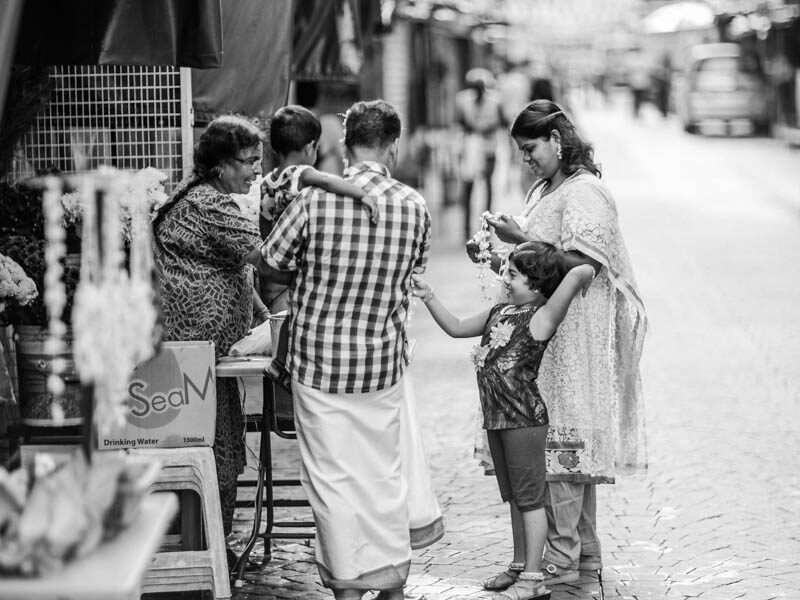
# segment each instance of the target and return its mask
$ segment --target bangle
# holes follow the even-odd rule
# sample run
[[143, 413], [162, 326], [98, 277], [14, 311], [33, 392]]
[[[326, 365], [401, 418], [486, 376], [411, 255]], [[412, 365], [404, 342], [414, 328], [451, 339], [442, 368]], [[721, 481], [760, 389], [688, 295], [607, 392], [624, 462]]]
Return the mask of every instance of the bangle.
[[433, 288], [429, 289], [425, 296], [424, 295], [421, 299], [424, 304], [427, 304], [434, 297], [434, 293], [432, 289]]

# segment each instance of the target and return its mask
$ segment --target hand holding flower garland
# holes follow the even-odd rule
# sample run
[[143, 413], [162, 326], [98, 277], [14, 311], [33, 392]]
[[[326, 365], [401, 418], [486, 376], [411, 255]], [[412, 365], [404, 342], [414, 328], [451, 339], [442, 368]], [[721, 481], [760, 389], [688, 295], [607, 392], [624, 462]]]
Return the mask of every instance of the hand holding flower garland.
[[491, 248], [489, 226], [487, 219], [494, 217], [490, 212], [486, 211], [481, 215], [481, 229], [473, 236], [472, 240], [478, 247], [478, 252], [476, 256], [478, 268], [478, 277], [483, 295], [484, 299], [492, 302], [493, 298], [489, 291], [494, 285], [490, 278], [494, 279], [495, 277], [491, 269], [491, 261], [492, 257]]

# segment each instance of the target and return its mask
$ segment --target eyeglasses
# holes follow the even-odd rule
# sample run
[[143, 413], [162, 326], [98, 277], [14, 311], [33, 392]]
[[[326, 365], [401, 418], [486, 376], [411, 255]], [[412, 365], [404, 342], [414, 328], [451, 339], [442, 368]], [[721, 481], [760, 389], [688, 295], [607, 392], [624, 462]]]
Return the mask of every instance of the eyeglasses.
[[242, 164], [249, 165], [252, 169], [258, 165], [262, 162], [262, 157], [258, 156], [254, 156], [246, 159], [242, 159], [237, 157], [232, 157], [233, 159]]

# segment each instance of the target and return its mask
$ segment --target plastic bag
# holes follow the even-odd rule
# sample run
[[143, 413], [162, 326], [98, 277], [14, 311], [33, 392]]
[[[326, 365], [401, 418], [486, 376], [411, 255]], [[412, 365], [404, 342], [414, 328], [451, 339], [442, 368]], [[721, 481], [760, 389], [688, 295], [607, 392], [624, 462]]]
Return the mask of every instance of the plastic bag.
[[229, 356], [262, 355], [268, 355], [272, 353], [272, 339], [270, 319], [252, 329], [249, 332], [245, 337], [233, 344], [229, 351]]

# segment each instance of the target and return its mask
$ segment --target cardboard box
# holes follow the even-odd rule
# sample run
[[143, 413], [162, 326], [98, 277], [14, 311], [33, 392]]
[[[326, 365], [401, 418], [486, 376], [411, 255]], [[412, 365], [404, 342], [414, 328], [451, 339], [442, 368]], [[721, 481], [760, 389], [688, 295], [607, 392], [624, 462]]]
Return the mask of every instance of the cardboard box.
[[125, 426], [108, 435], [98, 434], [98, 448], [104, 450], [126, 448], [153, 448], [199, 446], [212, 446], [214, 441], [216, 412], [216, 382], [214, 346], [212, 342], [194, 341], [190, 342], [165, 342], [156, 356], [136, 368], [128, 385], [128, 407]]

